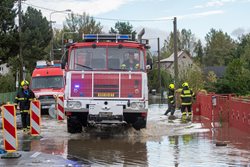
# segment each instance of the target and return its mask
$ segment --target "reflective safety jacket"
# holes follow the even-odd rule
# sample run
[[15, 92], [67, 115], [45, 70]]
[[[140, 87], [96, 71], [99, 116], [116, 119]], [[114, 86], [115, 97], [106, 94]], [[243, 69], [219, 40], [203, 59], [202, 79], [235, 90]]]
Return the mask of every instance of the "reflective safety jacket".
[[32, 90], [28, 89], [27, 90], [21, 89], [17, 94], [15, 98], [15, 103], [19, 104], [20, 112], [29, 112], [30, 106], [30, 101], [34, 99], [35, 97], [35, 96]]
[[192, 97], [194, 97], [194, 95], [193, 91], [188, 88], [189, 87], [184, 87], [182, 91], [180, 96], [181, 96], [182, 101], [181, 105], [191, 105], [192, 103]]
[[168, 96], [167, 94], [168, 102], [169, 103], [174, 104], [175, 103], [175, 99], [174, 90], [169, 89]]

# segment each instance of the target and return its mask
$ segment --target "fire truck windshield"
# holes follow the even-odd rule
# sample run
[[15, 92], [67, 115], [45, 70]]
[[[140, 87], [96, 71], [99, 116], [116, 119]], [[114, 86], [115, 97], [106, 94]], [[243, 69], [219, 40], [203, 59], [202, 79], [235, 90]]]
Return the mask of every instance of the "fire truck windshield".
[[32, 78], [32, 86], [31, 84], [32, 89], [36, 89], [51, 88], [57, 89], [58, 88], [63, 88], [63, 76], [50, 76], [46, 77], [36, 77]]
[[122, 47], [124, 48], [112, 47], [98, 47], [94, 48], [90, 47], [83, 47], [81, 48], [76, 48], [71, 51], [69, 65], [69, 69], [74, 70], [117, 70], [134, 71], [143, 70], [145, 69], [144, 56], [144, 52], [141, 50], [137, 48], [130, 48]]

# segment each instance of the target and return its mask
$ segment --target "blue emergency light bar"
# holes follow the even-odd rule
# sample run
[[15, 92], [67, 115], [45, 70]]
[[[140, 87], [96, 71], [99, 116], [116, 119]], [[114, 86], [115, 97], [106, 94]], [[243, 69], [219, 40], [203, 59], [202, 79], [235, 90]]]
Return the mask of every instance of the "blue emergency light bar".
[[123, 40], [132, 40], [132, 35], [126, 34], [121, 34], [123, 35], [119, 34], [83, 34], [82, 37], [83, 40], [98, 40], [96, 41], [103, 40], [116, 40], [114, 41]]

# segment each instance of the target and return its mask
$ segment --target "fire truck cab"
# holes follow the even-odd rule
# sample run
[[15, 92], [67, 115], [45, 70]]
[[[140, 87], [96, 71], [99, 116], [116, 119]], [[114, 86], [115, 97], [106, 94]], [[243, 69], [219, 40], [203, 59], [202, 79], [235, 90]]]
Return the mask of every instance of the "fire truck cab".
[[148, 45], [140, 42], [131, 41], [131, 35], [113, 35], [87, 34], [83, 36], [85, 42], [74, 43], [69, 47], [65, 70], [66, 78], [64, 107], [67, 117], [67, 127], [69, 133], [77, 133], [82, 131], [82, 126], [117, 125], [129, 124], [138, 130], [146, 127], [148, 108], [148, 87], [147, 68], [150, 68], [146, 60], [148, 49]]
[[61, 67], [61, 62], [47, 62], [44, 60], [40, 60], [42, 61], [37, 61], [36, 67], [32, 73], [31, 88], [35, 94], [36, 98], [40, 100], [41, 104], [41, 109], [44, 110], [48, 110], [54, 103], [55, 105], [55, 100], [56, 96], [60, 95], [64, 95], [64, 82], [65, 84], [64, 77], [64, 71]]

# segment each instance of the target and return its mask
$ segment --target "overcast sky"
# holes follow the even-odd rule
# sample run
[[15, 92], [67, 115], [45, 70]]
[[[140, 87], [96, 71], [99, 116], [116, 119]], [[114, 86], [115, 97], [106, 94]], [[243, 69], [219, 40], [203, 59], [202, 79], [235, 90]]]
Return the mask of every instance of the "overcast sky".
[[[142, 27], [146, 27], [146, 36], [153, 38], [159, 37], [164, 38], [173, 30], [173, 17], [177, 17], [177, 23], [178, 29], [190, 29], [199, 39], [204, 40], [204, 38], [211, 28], [220, 29], [235, 38], [241, 34], [250, 32], [250, 25], [248, 19], [250, 12], [250, 0], [26, 0], [23, 4], [23, 9], [30, 5], [42, 11], [43, 15], [49, 19], [50, 15], [53, 10], [61, 11], [62, 10], [70, 9], [75, 13], [82, 14], [84, 11], [92, 16], [104, 26], [104, 30], [108, 32], [111, 26], [114, 27], [114, 24], [118, 21], [115, 19], [128, 20], [138, 32]], [[65, 13], [53, 13], [50, 18], [57, 23], [53, 25], [61, 28], [66, 15]]]

